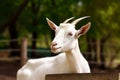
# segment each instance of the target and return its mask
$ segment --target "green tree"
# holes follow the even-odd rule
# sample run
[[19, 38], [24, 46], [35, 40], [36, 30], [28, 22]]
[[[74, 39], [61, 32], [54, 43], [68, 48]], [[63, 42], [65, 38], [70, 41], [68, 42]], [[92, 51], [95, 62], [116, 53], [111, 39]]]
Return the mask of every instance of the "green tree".
[[[119, 13], [118, 9], [119, 5], [119, 1], [117, 0], [113, 1], [111, 0], [107, 0], [103, 2], [104, 1], [99, 0], [95, 1], [97, 0], [92, 0], [90, 1], [86, 0], [82, 0], [83, 6], [84, 6], [82, 10], [84, 16], [85, 15], [90, 15], [91, 17], [92, 26], [88, 34], [87, 34], [88, 50], [88, 51], [92, 53], [93, 50], [95, 52], [94, 56], [95, 55], [93, 59], [94, 61], [101, 62], [100, 68], [101, 67], [103, 70], [105, 67], [105, 58], [106, 60], [104, 52], [105, 47], [104, 45], [106, 42], [107, 41], [115, 35], [119, 33], [116, 32], [118, 32], [119, 18], [116, 20], [115, 21], [116, 13], [117, 11], [117, 15]], [[88, 55], [91, 56], [90, 59], [91, 61], [92, 54]], [[113, 31], [114, 29], [115, 33], [113, 35]]]
[[[15, 1], [11, 2], [13, 1], [9, 2], [11, 1], [1, 2], [3, 8], [5, 5], [5, 7], [9, 5], [7, 4], [10, 4], [10, 8], [12, 8], [9, 10], [16, 9], [13, 7], [16, 7], [16, 4], [18, 7], [18, 8], [18, 9], [13, 12], [11, 12], [10, 10], [10, 14], [12, 14], [5, 18], [9, 18], [7, 19], [6, 19], [4, 24], [2, 25], [1, 25], [0, 29], [1, 31], [0, 32], [4, 31], [7, 27], [8, 28], [10, 36], [10, 38], [11, 40], [18, 39], [18, 36], [17, 27], [16, 23], [20, 15], [25, 7], [29, 1], [30, 0], [24, 0], [19, 6], [18, 5], [17, 5], [18, 2], [19, 1], [13, 2]], [[16, 41], [10, 41], [10, 46], [12, 49], [16, 49], [18, 46], [18, 42]], [[19, 54], [13, 51], [11, 54], [11, 56], [14, 56], [19, 55]], [[6, 16], [8, 13], [7, 10], [9, 11], [7, 7], [6, 11], [3, 12], [4, 13], [6, 14], [1, 14], [4, 16]], [[5, 13], [6, 12], [7, 12], [7, 14]]]

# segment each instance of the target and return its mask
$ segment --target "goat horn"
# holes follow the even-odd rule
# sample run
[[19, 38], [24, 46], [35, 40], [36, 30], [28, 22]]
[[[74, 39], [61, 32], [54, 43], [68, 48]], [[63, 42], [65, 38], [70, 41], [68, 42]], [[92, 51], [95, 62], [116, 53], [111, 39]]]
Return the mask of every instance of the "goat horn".
[[89, 18], [91, 16], [87, 16], [79, 18], [75, 20], [70, 24], [76, 25], [79, 21], [80, 21], [86, 18]]
[[72, 17], [68, 19], [63, 22], [64, 23], [66, 23], [74, 18], [75, 17]]

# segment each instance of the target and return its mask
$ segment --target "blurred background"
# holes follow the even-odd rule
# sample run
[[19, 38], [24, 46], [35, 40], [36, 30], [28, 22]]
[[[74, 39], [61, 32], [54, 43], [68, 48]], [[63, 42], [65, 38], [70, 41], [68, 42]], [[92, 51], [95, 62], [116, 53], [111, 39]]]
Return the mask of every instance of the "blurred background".
[[58, 25], [68, 18], [73, 17], [77, 18], [85, 16], [90, 16], [90, 18], [82, 21], [76, 26], [76, 29], [80, 28], [80, 27], [88, 22], [92, 23], [91, 27], [87, 34], [79, 38], [79, 44], [81, 51], [86, 59], [87, 59], [93, 72], [108, 72], [110, 71], [115, 72], [119, 72], [120, 70], [120, 38], [119, 34], [120, 30], [119, 26], [120, 24], [120, 1], [118, 0], [103, 0], [105, 1], [99, 0], [0, 0], [0, 80], [15, 80], [17, 70], [25, 63], [27, 59], [35, 58], [39, 58], [49, 56], [55, 56], [51, 53], [50, 49], [50, 45], [52, 40], [54, 36], [54, 32], [50, 29], [46, 21], [46, 17], [48, 18]]

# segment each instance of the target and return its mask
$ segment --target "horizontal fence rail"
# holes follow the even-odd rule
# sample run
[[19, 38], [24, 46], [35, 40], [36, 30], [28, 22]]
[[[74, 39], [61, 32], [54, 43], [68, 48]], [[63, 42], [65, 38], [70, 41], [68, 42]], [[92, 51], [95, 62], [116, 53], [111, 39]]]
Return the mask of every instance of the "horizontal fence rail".
[[[17, 39], [9, 40], [3, 39], [5, 40], [0, 40], [0, 43], [7, 43], [11, 42], [16, 41], [20, 42], [20, 46], [22, 46], [16, 49], [6, 48], [1, 48], [0, 51], [0, 56], [3, 52], [3, 54], [6, 53], [7, 54], [8, 53], [9, 54], [13, 51], [20, 52], [21, 54], [21, 58], [19, 59], [26, 59], [24, 60], [25, 62], [28, 58], [28, 56], [31, 52], [32, 55], [32, 52], [35, 52], [39, 54], [49, 53], [50, 55], [51, 51], [50, 49], [44, 49], [46, 50], [42, 49], [32, 49], [28, 48], [28, 42], [29, 40], [25, 38], [21, 39]], [[96, 54], [94, 52], [90, 53], [92, 52], [82, 52], [84, 56], [89, 56], [91, 54]], [[95, 61], [89, 61], [90, 64], [107, 64], [103, 62], [99, 63]], [[117, 47], [119, 46], [115, 44], [115, 45], [113, 44], [102, 44], [102, 45], [115, 47], [116, 45]], [[33, 39], [29, 39], [32, 41], [39, 41], [41, 40]], [[105, 53], [100, 54], [103, 56], [104, 56]], [[117, 64], [119, 63], [117, 62], [113, 62]], [[96, 44], [94, 43], [88, 43], [91, 44]], [[113, 54], [115, 54], [114, 52]], [[2, 58], [1, 56], [0, 58]], [[8, 58], [8, 55], [7, 56]]]

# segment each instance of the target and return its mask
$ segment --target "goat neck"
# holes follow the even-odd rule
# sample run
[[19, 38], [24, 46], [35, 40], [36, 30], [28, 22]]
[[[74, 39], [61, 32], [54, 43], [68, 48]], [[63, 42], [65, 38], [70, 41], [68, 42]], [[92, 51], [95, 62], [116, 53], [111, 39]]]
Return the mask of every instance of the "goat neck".
[[[81, 59], [81, 62], [83, 58], [84, 60], [84, 58], [80, 51], [78, 43], [78, 40], [76, 40], [76, 44], [75, 48], [70, 51], [67, 51], [65, 52], [67, 60], [68, 60], [68, 62], [71, 66], [69, 67], [73, 67], [72, 68], [75, 73], [80, 73], [81, 72], [80, 68], [80, 64], [79, 64]], [[72, 65], [76, 65], [77, 66], [72, 66]]]

